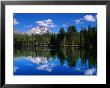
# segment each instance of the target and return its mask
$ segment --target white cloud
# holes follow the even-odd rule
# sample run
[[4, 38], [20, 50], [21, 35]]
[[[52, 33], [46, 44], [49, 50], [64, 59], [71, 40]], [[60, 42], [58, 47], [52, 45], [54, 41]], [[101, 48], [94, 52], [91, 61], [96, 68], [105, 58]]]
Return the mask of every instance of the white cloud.
[[52, 20], [53, 19], [48, 19], [46, 20], [36, 21], [35, 23], [39, 26], [41, 26], [51, 28], [58, 26], [54, 24]]
[[84, 18], [84, 20], [92, 22], [95, 22], [96, 20], [94, 16], [90, 15], [85, 15]]
[[14, 25], [19, 24], [19, 23], [14, 17]]
[[82, 18], [77, 19], [74, 21], [76, 24], [80, 24], [85, 23], [82, 21], [86, 20], [84, 21], [95, 22], [97, 18], [97, 14], [96, 16], [88, 15], [86, 15]]
[[47, 27], [52, 28], [57, 27], [57, 25], [53, 24]]
[[82, 19], [81, 18], [76, 20], [75, 21], [76, 24], [80, 24], [84, 22], [81, 22]]
[[32, 27], [32, 25], [27, 25], [29, 26], [25, 26], [28, 27]]
[[63, 24], [63, 27], [68, 26], [65, 24]]

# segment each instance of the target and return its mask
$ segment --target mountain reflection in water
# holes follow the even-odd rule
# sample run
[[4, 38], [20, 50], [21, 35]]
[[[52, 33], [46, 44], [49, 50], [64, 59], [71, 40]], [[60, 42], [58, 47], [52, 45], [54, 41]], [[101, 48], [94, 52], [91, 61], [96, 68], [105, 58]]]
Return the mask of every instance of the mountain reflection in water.
[[97, 51], [95, 49], [81, 48], [67, 47], [63, 47], [52, 49], [51, 49], [47, 47], [39, 47], [35, 48], [18, 48], [14, 49], [14, 71], [13, 69], [14, 75], [96, 75], [97, 71]]

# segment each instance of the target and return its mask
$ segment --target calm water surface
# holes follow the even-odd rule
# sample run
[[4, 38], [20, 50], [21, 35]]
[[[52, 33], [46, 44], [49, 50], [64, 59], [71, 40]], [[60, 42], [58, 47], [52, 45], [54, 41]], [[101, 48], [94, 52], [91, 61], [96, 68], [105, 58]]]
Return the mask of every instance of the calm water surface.
[[28, 48], [24, 47], [26, 48], [18, 48], [14, 49], [14, 54], [13, 71], [14, 75], [96, 75], [97, 73], [97, 53], [95, 49], [76, 48], [72, 47], [65, 47], [55, 48], [51, 49], [47, 47]]

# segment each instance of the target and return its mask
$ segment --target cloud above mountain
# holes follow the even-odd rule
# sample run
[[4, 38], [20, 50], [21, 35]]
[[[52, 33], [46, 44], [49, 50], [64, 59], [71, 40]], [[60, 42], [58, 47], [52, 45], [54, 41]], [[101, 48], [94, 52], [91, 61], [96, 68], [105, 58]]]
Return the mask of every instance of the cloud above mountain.
[[42, 20], [34, 22], [39, 26], [41, 26], [49, 28], [57, 27], [57, 25], [55, 25], [52, 19], [48, 19], [46, 20]]
[[[46, 20], [41, 20], [34, 22], [36, 23], [36, 27], [31, 28], [28, 32], [27, 30], [27, 34], [30, 34], [28, 35], [33, 34], [42, 34], [50, 32], [52, 32], [48, 29], [53, 28], [58, 26], [56, 25], [55, 24], [52, 19], [48, 19]], [[32, 27], [32, 25], [27, 25], [29, 26], [25, 26], [28, 28]]]

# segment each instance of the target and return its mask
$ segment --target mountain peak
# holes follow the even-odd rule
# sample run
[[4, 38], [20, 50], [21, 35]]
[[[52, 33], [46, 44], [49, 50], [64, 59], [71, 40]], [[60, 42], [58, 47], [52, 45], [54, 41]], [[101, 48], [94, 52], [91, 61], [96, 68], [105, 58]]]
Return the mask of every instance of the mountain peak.
[[48, 28], [40, 26], [39, 27], [33, 28], [28, 31], [27, 34], [31, 35], [32, 34], [44, 34], [49, 32]]

